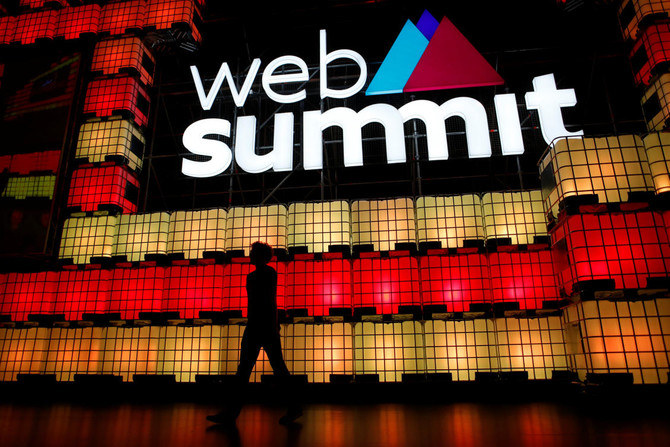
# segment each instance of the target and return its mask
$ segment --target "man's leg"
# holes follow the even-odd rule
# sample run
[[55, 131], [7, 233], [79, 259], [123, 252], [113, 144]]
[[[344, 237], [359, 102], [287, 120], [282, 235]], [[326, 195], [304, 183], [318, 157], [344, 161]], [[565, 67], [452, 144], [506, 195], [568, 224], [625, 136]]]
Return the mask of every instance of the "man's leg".
[[[281, 342], [279, 333], [268, 335], [263, 342], [263, 346], [273, 371], [274, 375], [287, 379], [290, 378], [290, 373], [284, 361], [281, 346]], [[281, 397], [287, 407], [287, 413], [278, 421], [282, 424], [290, 424], [302, 415], [302, 408], [296, 399], [294, 386], [289, 386], [288, 382], [280, 387]]]

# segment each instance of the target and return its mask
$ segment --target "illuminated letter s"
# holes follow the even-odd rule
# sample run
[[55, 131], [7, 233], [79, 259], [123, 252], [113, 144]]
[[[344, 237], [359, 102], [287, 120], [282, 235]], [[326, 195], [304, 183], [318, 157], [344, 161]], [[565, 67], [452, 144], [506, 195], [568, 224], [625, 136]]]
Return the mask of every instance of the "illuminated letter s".
[[182, 161], [182, 173], [187, 176], [199, 178], [205, 178], [215, 176], [223, 172], [229, 167], [232, 160], [232, 153], [230, 148], [226, 143], [216, 140], [203, 138], [208, 135], [221, 135], [226, 137], [230, 137], [231, 125], [228, 120], [210, 118], [197, 121], [189, 126], [184, 132], [182, 140], [183, 144], [187, 150], [193, 154], [211, 157], [211, 159], [206, 161], [195, 161], [184, 158]]

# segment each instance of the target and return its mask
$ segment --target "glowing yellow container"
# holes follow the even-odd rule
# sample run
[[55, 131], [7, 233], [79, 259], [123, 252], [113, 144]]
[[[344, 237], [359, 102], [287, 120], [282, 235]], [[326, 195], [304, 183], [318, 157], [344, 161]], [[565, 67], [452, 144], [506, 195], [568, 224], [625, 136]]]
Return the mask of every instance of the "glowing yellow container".
[[133, 170], [140, 170], [143, 162], [145, 139], [139, 128], [129, 121], [118, 118], [104, 121], [96, 120], [91, 120], [83, 124], [80, 128], [75, 157], [86, 159], [91, 163], [105, 162], [107, 156], [117, 156], [124, 157], [129, 167]]
[[618, 10], [619, 21], [624, 39], [630, 39], [634, 40], [637, 38], [641, 21], [646, 17], [657, 14], [666, 15], [670, 12], [670, 1], [664, 0], [623, 0], [620, 4]]
[[159, 348], [161, 332], [164, 328], [157, 326], [145, 326], [143, 327], [108, 327], [106, 337], [104, 354], [101, 371], [105, 374], [113, 374], [122, 377], [123, 381], [131, 382], [134, 374], [156, 374], [158, 370]]
[[170, 215], [165, 212], [156, 212], [158, 213], [121, 215], [117, 227], [116, 236], [114, 240], [113, 253], [114, 256], [120, 256], [125, 255], [128, 261], [143, 261], [146, 254], [167, 254], [167, 249], [168, 233], [170, 221]]
[[101, 373], [104, 354], [106, 334], [106, 328], [98, 327], [72, 328], [63, 328], [55, 327], [51, 329], [48, 351], [45, 364], [45, 374], [55, 374], [58, 381], [67, 382], [74, 381], [74, 374], [97, 374]]
[[111, 257], [113, 253], [113, 249], [116, 230], [119, 218], [116, 216], [94, 216], [90, 217], [78, 217], [70, 218], [65, 221], [60, 244], [59, 258], [64, 259], [72, 258], [75, 264], [83, 264], [88, 263], [91, 257]]
[[354, 324], [354, 374], [378, 374], [380, 382], [401, 382], [403, 373], [417, 374], [426, 372], [423, 338], [423, 329], [421, 323], [417, 321], [406, 321], [389, 323], [362, 322]]
[[543, 197], [545, 209], [555, 217], [558, 215], [559, 203], [569, 196], [594, 194], [598, 196], [600, 203], [624, 202], [628, 200], [628, 193], [634, 191], [654, 191], [646, 154], [642, 141], [637, 135], [621, 135], [602, 138], [591, 138], [581, 137], [556, 139], [550, 147], [539, 166], [543, 185]]
[[246, 207], [235, 207], [229, 210], [226, 225], [226, 239], [225, 243], [226, 251], [235, 250], [244, 250], [248, 256], [252, 242], [261, 241], [267, 243], [275, 249], [287, 249], [288, 235], [288, 211], [284, 205], [272, 205], [270, 206]]
[[351, 208], [352, 214], [352, 244], [356, 245], [367, 244], [373, 244], [375, 251], [394, 250], [396, 243], [416, 243], [416, 231], [414, 205], [411, 198], [400, 198], [396, 199], [371, 201], [365, 200], [354, 201]]
[[646, 136], [643, 140], [647, 155], [654, 186], [656, 193], [664, 193], [670, 191], [670, 132], [654, 132]]
[[668, 119], [670, 118], [670, 74], [666, 73], [657, 78], [653, 84], [647, 89], [642, 97], [641, 102], [647, 124], [648, 131], [661, 130], [667, 128]]
[[289, 370], [292, 374], [306, 374], [310, 383], [314, 382], [319, 383], [329, 382], [330, 374], [353, 374], [353, 346], [352, 325], [348, 323], [318, 324], [309, 324], [297, 323], [285, 325], [282, 343], [285, 361]]
[[428, 373], [444, 373], [451, 372], [453, 381], [474, 381], [476, 372], [492, 372], [498, 370], [497, 352], [495, 326], [491, 320], [482, 318], [469, 320], [429, 320], [425, 322], [425, 337], [426, 369]]
[[225, 248], [225, 240], [227, 212], [223, 209], [215, 208], [206, 210], [186, 211], [174, 211], [170, 217], [167, 247], [167, 253], [184, 253], [185, 259], [195, 259], [202, 258], [205, 251], [216, 251], [223, 252]]
[[163, 374], [174, 374], [177, 382], [195, 382], [196, 375], [203, 375], [220, 374], [221, 365], [220, 356], [222, 340], [222, 326], [168, 326], [163, 328], [159, 349], [162, 354], [158, 367], [159, 371]]
[[670, 329], [670, 299], [664, 298], [645, 301], [587, 301], [571, 305], [564, 310], [563, 315], [568, 353], [573, 369], [578, 372], [580, 379], [584, 379], [587, 373], [631, 373], [636, 384], [650, 384], [667, 383], [670, 359], [670, 353], [667, 348], [668, 336]]
[[480, 196], [472, 194], [467, 195], [447, 196], [433, 196], [419, 197], [416, 201], [416, 214], [418, 242], [432, 242], [437, 241], [441, 242], [443, 248], [454, 248], [463, 247], [463, 240], [484, 240], [484, 234]]
[[7, 198], [13, 198], [19, 200], [23, 200], [27, 198], [44, 198], [53, 199], [56, 180], [56, 175], [46, 175], [34, 176], [27, 176], [9, 177], [7, 184], [0, 197]]
[[522, 244], [532, 244], [535, 236], [547, 236], [547, 230], [541, 191], [537, 190], [530, 191], [495, 193], [486, 193], [482, 199], [482, 207], [485, 237], [486, 241], [493, 238], [510, 238], [513, 245]]
[[0, 328], [0, 381], [16, 381], [18, 374], [39, 374], [44, 373], [45, 360], [49, 346], [50, 328]]
[[552, 379], [552, 370], [568, 370], [562, 324], [560, 315], [538, 318], [502, 318], [494, 320], [496, 329], [499, 363], [500, 371], [527, 371], [529, 379]]
[[350, 245], [351, 241], [350, 214], [350, 208], [348, 203], [343, 201], [294, 203], [289, 206], [288, 215], [288, 247], [307, 246], [310, 253], [320, 253], [327, 252], [329, 245]]

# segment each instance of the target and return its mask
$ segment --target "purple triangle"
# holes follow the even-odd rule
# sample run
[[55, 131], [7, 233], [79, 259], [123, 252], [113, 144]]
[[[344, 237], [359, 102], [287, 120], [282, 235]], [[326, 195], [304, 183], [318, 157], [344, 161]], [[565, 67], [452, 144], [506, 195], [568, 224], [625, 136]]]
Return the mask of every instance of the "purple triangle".
[[430, 41], [437, 29], [440, 23], [430, 14], [428, 10], [425, 10], [417, 23], [417, 27], [426, 38]]

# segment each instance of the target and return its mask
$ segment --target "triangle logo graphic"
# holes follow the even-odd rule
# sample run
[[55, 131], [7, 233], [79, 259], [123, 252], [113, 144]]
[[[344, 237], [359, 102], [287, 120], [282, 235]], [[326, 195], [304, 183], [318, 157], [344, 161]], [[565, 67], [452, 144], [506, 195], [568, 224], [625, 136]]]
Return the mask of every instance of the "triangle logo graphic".
[[486, 60], [445, 16], [440, 23], [426, 10], [415, 26], [411, 21], [407, 21], [366, 91], [366, 95], [375, 95], [397, 93], [499, 85], [504, 84], [504, 80]]

